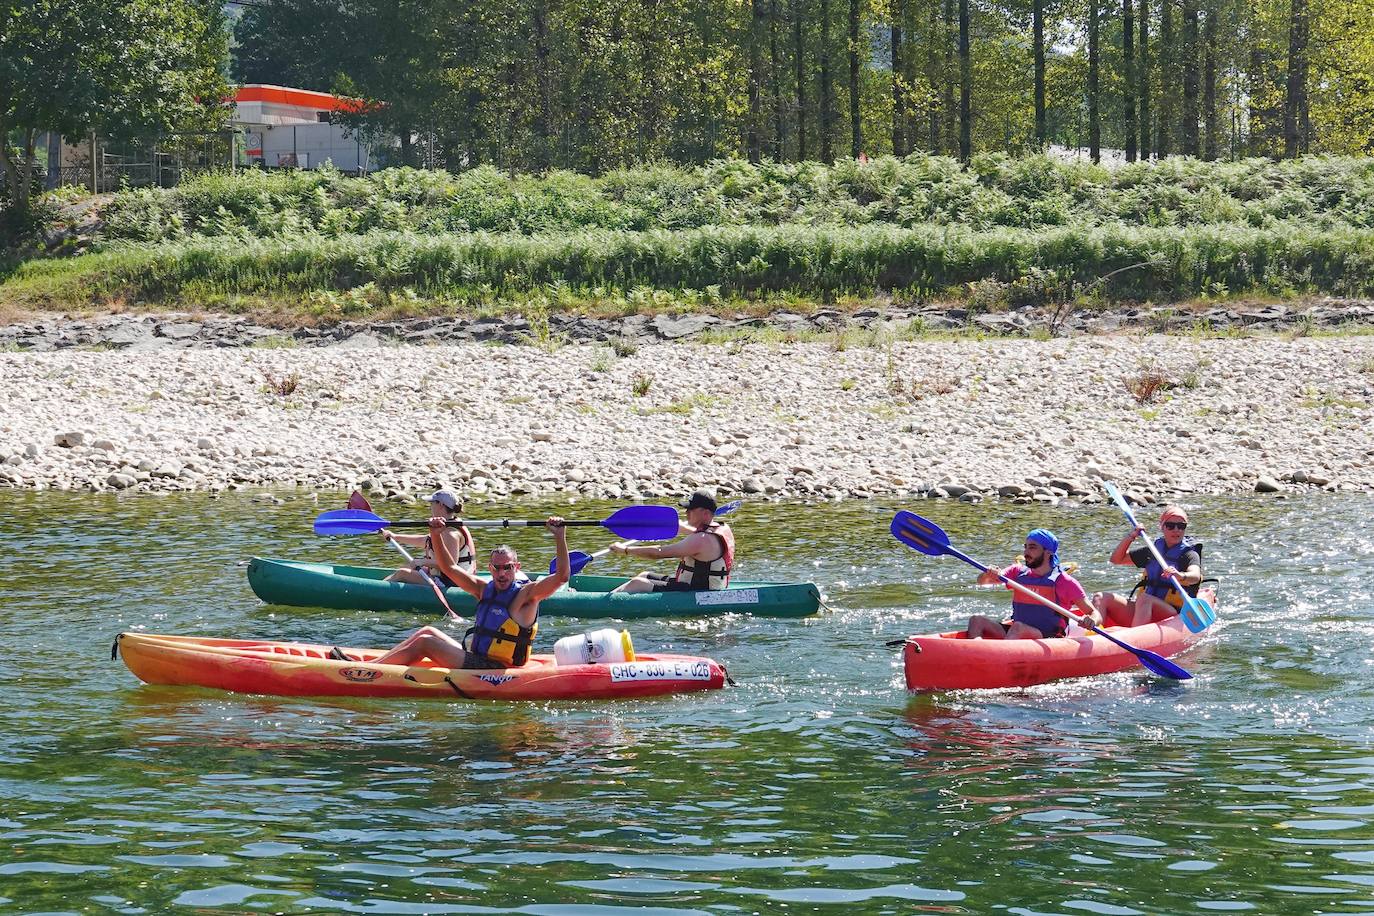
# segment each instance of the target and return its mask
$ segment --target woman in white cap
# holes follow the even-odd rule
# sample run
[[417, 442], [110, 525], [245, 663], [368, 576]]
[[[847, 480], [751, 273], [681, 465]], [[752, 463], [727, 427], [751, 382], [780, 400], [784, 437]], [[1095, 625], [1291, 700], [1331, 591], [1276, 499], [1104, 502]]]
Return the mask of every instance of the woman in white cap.
[[1142, 578], [1136, 587], [1140, 592], [1123, 597], [1114, 593], [1098, 593], [1093, 596], [1094, 605], [1101, 611], [1108, 622], [1126, 626], [1138, 626], [1155, 621], [1161, 621], [1179, 613], [1184, 603], [1169, 579], [1174, 576], [1190, 595], [1196, 596], [1202, 577], [1202, 543], [1185, 535], [1189, 519], [1183, 508], [1177, 505], [1167, 505], [1160, 516], [1160, 536], [1154, 544], [1167, 565], [1161, 567], [1144, 544], [1131, 548], [1137, 537], [1144, 532], [1143, 527], [1134, 529], [1123, 538], [1109, 558], [1113, 565], [1134, 566], [1142, 569]]
[[[398, 535], [385, 528], [378, 533], [386, 540], [392, 540], [404, 546], [424, 549], [423, 557], [416, 558], [411, 565], [400, 568], [387, 577], [385, 581], [424, 584], [424, 579], [417, 570], [422, 567], [444, 588], [454, 587], [455, 583], [442, 573], [435, 561], [431, 535]], [[457, 526], [445, 527], [439, 534], [444, 540], [448, 555], [457, 566], [470, 573], [475, 570], [475, 545], [470, 531], [459, 519]], [[447, 522], [453, 522], [461, 514], [462, 504], [452, 492], [442, 490], [433, 494], [429, 501], [432, 518], [442, 518]]]

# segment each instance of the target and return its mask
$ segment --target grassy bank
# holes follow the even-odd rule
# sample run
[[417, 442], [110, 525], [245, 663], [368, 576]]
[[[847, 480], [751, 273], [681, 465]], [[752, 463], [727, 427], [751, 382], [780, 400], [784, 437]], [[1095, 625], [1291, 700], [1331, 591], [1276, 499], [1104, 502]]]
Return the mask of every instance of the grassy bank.
[[693, 169], [656, 166], [594, 178], [564, 173], [509, 178], [486, 168], [459, 175], [400, 169], [357, 180], [326, 171], [205, 176], [170, 191], [125, 191], [106, 210], [96, 252], [78, 258], [23, 262], [0, 284], [0, 304], [29, 308], [138, 303], [232, 309], [248, 305], [319, 315], [505, 307], [609, 310], [710, 307], [716, 303], [796, 297], [830, 302], [842, 297], [963, 298], [985, 308], [1093, 299], [1174, 301], [1198, 296], [1374, 293], [1374, 161], [1354, 158], [1204, 163], [1181, 159], [1108, 171], [1088, 165], [986, 156], [966, 168], [947, 158], [918, 156], [867, 163], [777, 165], [724, 162]]

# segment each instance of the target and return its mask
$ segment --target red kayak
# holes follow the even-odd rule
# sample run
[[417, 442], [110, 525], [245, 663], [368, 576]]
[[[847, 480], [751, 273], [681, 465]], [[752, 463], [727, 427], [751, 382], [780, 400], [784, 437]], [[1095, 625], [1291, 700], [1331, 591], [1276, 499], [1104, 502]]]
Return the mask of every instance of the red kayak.
[[[907, 689], [915, 690], [987, 689], [1030, 686], [1059, 679], [1103, 674], [1141, 666], [1136, 655], [1089, 631], [1077, 636], [1039, 639], [968, 639], [963, 632], [908, 637], [902, 651]], [[1132, 627], [1106, 627], [1106, 631], [1125, 643], [1166, 657], [1179, 653], [1202, 637], [1190, 631], [1178, 617], [1171, 617], [1165, 622]]]
[[413, 666], [370, 663], [386, 650], [342, 648], [349, 661], [329, 659], [330, 646], [285, 642], [187, 637], [128, 632], [118, 635], [115, 646], [129, 668], [140, 680], [152, 684], [196, 686], [267, 695], [390, 697], [517, 700], [600, 699], [649, 696], [719, 689], [727, 682], [725, 668], [709, 658], [675, 655], [638, 655], [633, 662], [557, 665], [552, 655], [533, 655], [522, 667], [490, 670], [457, 670], [421, 664]]

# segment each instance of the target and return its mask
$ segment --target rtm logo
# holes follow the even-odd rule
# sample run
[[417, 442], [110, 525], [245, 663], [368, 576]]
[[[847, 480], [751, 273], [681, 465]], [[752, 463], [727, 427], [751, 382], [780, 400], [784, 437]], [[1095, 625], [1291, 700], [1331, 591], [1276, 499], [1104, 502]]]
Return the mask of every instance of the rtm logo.
[[356, 682], [369, 682], [379, 678], [382, 674], [380, 670], [372, 669], [351, 667], [340, 670], [340, 674], [348, 680]]

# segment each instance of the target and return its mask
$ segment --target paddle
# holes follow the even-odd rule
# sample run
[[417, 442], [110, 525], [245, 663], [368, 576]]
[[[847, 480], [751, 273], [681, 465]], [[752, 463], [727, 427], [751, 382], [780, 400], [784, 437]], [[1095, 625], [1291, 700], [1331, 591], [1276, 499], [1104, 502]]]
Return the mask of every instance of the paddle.
[[[602, 526], [622, 537], [644, 540], [661, 540], [675, 537], [678, 531], [677, 511], [669, 506], [635, 505], [620, 509], [607, 518], [599, 521], [571, 520], [563, 522], [566, 527]], [[345, 509], [322, 513], [314, 522], [313, 533], [329, 536], [365, 534], [392, 527], [428, 527], [429, 521], [389, 521], [367, 510]], [[468, 527], [542, 527], [547, 523], [543, 520], [505, 520], [463, 520]]]
[[[1216, 616], [1214, 609], [1206, 600], [1190, 595], [1177, 578], [1172, 576], [1168, 579], [1184, 601], [1179, 613], [1190, 632], [1199, 633], [1215, 622]], [[1109, 496], [1123, 512], [1133, 529], [1146, 545], [1154, 559], [1162, 568], [1168, 565], [1151, 539], [1144, 533], [1127, 501], [1113, 483], [1104, 481], [1104, 486]]]
[[[401, 554], [407, 562], [424, 580], [434, 591], [444, 610], [456, 620], [462, 620], [461, 616], [456, 614], [447, 601], [443, 588], [434, 580], [422, 566], [415, 566], [413, 557], [405, 547], [389, 537], [386, 541]], [[355, 490], [351, 495], [347, 505], [350, 510], [357, 510], [370, 511], [370, 505], [366, 499], [359, 491]]]
[[[898, 511], [895, 516], [890, 529], [893, 536], [907, 546], [930, 556], [951, 555], [982, 571], [989, 571], [988, 567], [971, 558], [951, 545], [945, 532], [931, 521], [907, 511]], [[1157, 653], [1135, 647], [1120, 640], [1080, 616], [1076, 615], [1034, 591], [997, 572], [998, 578], [1013, 589], [1045, 605], [1064, 617], [1077, 623], [1135, 655], [1144, 667], [1161, 676], [1181, 680], [1193, 678], [1189, 672]]]
[[[611, 550], [610, 546], [590, 554], [579, 551], [571, 552], [569, 556], [570, 574], [575, 575], [581, 572], [586, 566], [597, 558], [607, 555]], [[742, 506], [742, 500], [735, 500], [720, 507], [715, 511], [714, 516], [718, 517], [735, 511]], [[549, 572], [550, 576], [556, 572], [557, 558], [550, 561]], [[636, 543], [638, 539], [624, 542], [628, 545]]]

